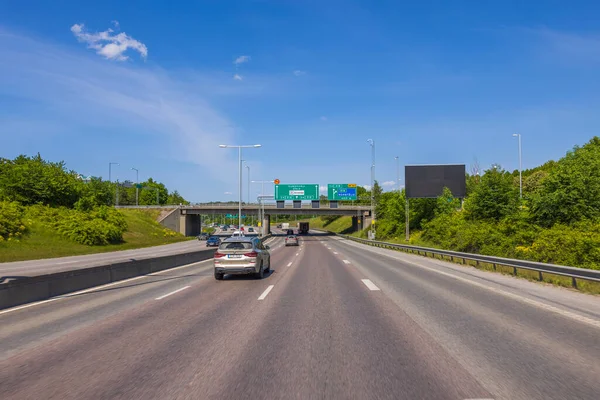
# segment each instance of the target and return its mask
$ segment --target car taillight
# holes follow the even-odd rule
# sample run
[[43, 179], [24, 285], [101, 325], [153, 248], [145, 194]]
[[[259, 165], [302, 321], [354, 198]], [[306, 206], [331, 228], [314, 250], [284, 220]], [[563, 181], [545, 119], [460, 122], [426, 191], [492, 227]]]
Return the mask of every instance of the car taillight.
[[258, 254], [259, 253], [252, 251], [254, 252], [245, 253], [244, 256], [249, 257], [256, 258]]
[[216, 253], [215, 251], [214, 258], [221, 258], [225, 256], [225, 254], [221, 253], [220, 253], [217, 251]]

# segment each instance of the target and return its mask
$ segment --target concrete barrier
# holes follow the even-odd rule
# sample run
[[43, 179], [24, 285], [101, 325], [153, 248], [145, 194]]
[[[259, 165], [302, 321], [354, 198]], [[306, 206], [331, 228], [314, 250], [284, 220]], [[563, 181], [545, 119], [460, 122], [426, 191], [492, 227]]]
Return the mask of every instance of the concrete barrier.
[[106, 265], [20, 279], [0, 285], [0, 310], [32, 302], [43, 300], [89, 288], [139, 276], [209, 259], [213, 257], [215, 249], [204, 249], [199, 251], [137, 260], [133, 259], [129, 261]]

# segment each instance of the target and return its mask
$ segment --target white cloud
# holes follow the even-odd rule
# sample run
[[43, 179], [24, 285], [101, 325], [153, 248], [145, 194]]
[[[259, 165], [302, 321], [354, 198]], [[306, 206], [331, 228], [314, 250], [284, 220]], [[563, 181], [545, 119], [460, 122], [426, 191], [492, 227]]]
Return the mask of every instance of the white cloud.
[[242, 55], [242, 56], [237, 57], [234, 62], [235, 65], [239, 65], [250, 61], [251, 57], [246, 55]]
[[[70, 142], [69, 151], [104, 157], [134, 151], [128, 147], [133, 139], [148, 154], [171, 161], [199, 166], [214, 176], [213, 181], [229, 185], [237, 182], [237, 153], [217, 150], [220, 143], [235, 142], [235, 126], [212, 106], [207, 96], [213, 92], [219, 81], [212, 75], [170, 73], [157, 67], [131, 68], [127, 64], [107, 63], [94, 57], [81, 56], [54, 45], [15, 35], [0, 35], [0, 96], [16, 97], [36, 106], [35, 116], [15, 114], [11, 119], [12, 126], [23, 126], [41, 141], [49, 135], [55, 143]], [[99, 142], [99, 131], [105, 131], [107, 136], [122, 136], [111, 151], [105, 148], [89, 149]], [[229, 84], [230, 78], [224, 74], [220, 79]], [[29, 126], [31, 118], [36, 121], [35, 126]], [[12, 141], [2, 133], [0, 139]]]
[[233, 77], [234, 80], [242, 81], [243, 79], [243, 77], [241, 75], [237, 74], [236, 73]]
[[394, 181], [385, 181], [381, 183], [381, 186], [385, 187], [392, 186], [396, 185], [396, 182]]
[[299, 70], [295, 70], [294, 72], [293, 70], [293, 74], [296, 76], [301, 76], [306, 75], [306, 71]]
[[103, 32], [91, 33], [86, 32], [83, 24], [74, 24], [71, 28], [72, 32], [79, 41], [87, 43], [89, 48], [95, 49], [98, 54], [108, 59], [123, 61], [129, 58], [124, 54], [129, 48], [139, 52], [142, 58], [146, 59], [148, 52], [146, 45], [134, 39], [123, 32], [113, 35], [114, 31], [110, 28]]
[[116, 29], [120, 29], [120, 25], [118, 21], [117, 20], [113, 20], [112, 22], [114, 26]]
[[326, 121], [329, 119], [325, 116], [321, 116], [320, 119], [322, 121]]
[[321, 195], [327, 195], [328, 193], [328, 187], [324, 185], [320, 185], [319, 190]]
[[361, 185], [365, 190], [369, 191], [371, 188], [371, 186], [369, 185]]
[[231, 195], [234, 193], [230, 192], [224, 192], [224, 195]]

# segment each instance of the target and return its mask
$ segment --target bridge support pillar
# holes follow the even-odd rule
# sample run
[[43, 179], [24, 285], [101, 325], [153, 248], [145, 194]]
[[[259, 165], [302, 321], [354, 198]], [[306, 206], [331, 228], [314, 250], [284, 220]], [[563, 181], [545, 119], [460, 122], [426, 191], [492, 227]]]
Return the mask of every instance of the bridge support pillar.
[[263, 217], [262, 225], [262, 229], [263, 235], [267, 235], [271, 233], [270, 226], [270, 215], [266, 214]]
[[187, 236], [196, 236], [200, 234], [201, 230], [201, 215], [197, 214], [181, 214], [180, 216], [179, 231], [182, 235]]
[[353, 216], [352, 219], [352, 231], [355, 232], [359, 230], [359, 217], [355, 216]]

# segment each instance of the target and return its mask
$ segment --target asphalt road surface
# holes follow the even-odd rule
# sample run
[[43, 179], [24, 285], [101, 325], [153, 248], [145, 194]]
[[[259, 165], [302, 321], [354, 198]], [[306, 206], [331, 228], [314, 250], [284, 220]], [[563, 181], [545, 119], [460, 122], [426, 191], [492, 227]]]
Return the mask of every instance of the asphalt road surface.
[[4, 399], [459, 399], [598, 399], [600, 391], [600, 300], [596, 297], [438, 261], [370, 247], [329, 236], [303, 236], [299, 247], [283, 247], [283, 237], [270, 238], [273, 272], [263, 280], [229, 276], [223, 281], [214, 280], [210, 260], [46, 301], [0, 312], [0, 391]]

